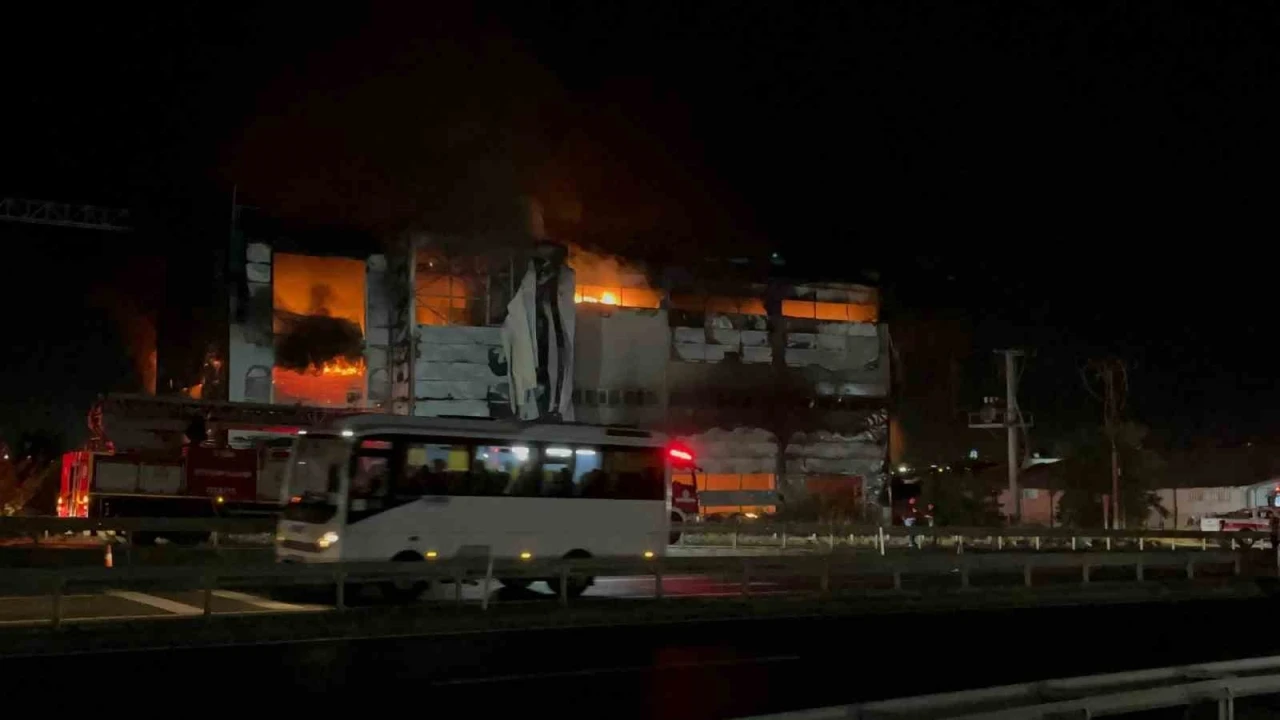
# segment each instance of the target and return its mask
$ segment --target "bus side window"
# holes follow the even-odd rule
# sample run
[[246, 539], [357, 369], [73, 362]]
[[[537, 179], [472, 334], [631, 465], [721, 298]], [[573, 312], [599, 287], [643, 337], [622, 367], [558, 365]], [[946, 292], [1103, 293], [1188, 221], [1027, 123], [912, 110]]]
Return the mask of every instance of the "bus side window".
[[599, 448], [585, 447], [575, 448], [573, 485], [575, 496], [590, 498], [608, 497], [607, 478], [601, 467], [602, 456]]
[[352, 475], [351, 494], [352, 499], [380, 499], [386, 496], [389, 476], [388, 458], [380, 455], [365, 455], [357, 454], [354, 460], [354, 471]]
[[660, 500], [665, 498], [667, 490], [664, 486], [665, 468], [665, 461], [661, 452], [647, 448], [610, 448], [605, 451], [603, 466], [610, 480], [611, 490], [609, 497], [628, 500]]
[[396, 496], [401, 497], [415, 497], [425, 495], [470, 495], [471, 448], [461, 444], [419, 442], [413, 441], [406, 444], [403, 464], [397, 484]]
[[473, 464], [473, 480], [474, 494], [499, 496], [517, 493], [511, 491], [519, 489], [519, 481], [528, 475], [528, 469], [537, 466], [530, 447], [523, 446], [482, 445], [476, 448]]
[[541, 495], [548, 497], [574, 497], [574, 453], [572, 449], [566, 446], [553, 445], [543, 448], [541, 465], [542, 477]]

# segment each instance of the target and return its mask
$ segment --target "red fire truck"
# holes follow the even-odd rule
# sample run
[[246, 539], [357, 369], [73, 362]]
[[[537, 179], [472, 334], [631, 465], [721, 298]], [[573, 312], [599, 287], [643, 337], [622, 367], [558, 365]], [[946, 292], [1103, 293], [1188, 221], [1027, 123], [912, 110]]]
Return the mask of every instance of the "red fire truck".
[[[281, 491], [292, 436], [302, 429], [320, 426], [336, 414], [351, 412], [301, 407], [198, 401], [185, 398], [165, 398], [123, 395], [104, 398], [89, 414], [93, 437], [88, 448], [64, 454], [57, 508], [60, 517], [207, 517], [227, 515], [274, 515], [284, 502]], [[195, 445], [184, 439], [196, 420], [212, 440]], [[229, 434], [250, 433], [258, 439], [246, 447], [230, 447]]]

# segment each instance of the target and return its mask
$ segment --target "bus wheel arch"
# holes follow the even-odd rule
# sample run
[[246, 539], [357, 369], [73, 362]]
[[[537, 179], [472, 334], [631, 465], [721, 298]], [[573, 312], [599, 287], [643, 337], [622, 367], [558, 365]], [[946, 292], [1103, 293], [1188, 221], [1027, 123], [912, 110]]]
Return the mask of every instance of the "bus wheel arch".
[[[417, 599], [429, 586], [429, 582], [422, 580], [406, 580], [387, 581], [380, 584], [381, 594], [387, 599], [396, 602], [409, 602]], [[423, 562], [424, 558], [421, 554], [411, 550], [403, 550], [392, 557], [391, 562]]]
[[[594, 577], [570, 574], [564, 593], [571, 598], [576, 598], [582, 595], [594, 582]], [[588, 559], [592, 557], [591, 553], [581, 548], [576, 548], [565, 553], [562, 557], [569, 560], [578, 559]], [[559, 576], [547, 579], [547, 584], [552, 593], [558, 596], [561, 594], [561, 582]]]
[[[669, 520], [673, 524], [682, 524], [686, 522], [684, 514], [681, 511], [672, 509]], [[681, 531], [674, 530], [669, 532], [669, 544], [672, 545], [678, 544], [682, 535]]]

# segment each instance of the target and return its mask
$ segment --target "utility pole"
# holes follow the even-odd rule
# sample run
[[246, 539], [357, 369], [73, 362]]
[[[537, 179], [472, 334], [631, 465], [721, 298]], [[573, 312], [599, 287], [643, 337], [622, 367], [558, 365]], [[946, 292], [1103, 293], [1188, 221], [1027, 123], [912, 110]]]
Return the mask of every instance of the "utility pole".
[[[1125, 404], [1128, 388], [1127, 368], [1122, 360], [1113, 357], [1099, 360], [1093, 360], [1088, 363], [1087, 372], [1083, 373], [1086, 389], [1103, 403], [1103, 427], [1110, 444], [1111, 462], [1111, 489], [1109, 505], [1111, 524], [1111, 529], [1122, 529], [1124, 524], [1120, 491], [1120, 480], [1121, 472], [1118, 455], [1117, 438], [1120, 424], [1119, 419]], [[1101, 391], [1095, 391], [1090, 381], [1089, 372], [1098, 383]]]
[[969, 427], [976, 429], [991, 429], [1004, 428], [1007, 435], [1008, 488], [1010, 496], [1010, 525], [1016, 525], [1021, 522], [1022, 498], [1019, 486], [1019, 476], [1021, 461], [1018, 443], [1018, 434], [1033, 426], [1031, 415], [1024, 415], [1018, 404], [1016, 394], [1019, 379], [1018, 358], [1024, 356], [1025, 352], [1019, 349], [1004, 349], [995, 351], [1004, 356], [1004, 368], [1006, 391], [1003, 410], [997, 409], [991, 402], [979, 413], [970, 413]]

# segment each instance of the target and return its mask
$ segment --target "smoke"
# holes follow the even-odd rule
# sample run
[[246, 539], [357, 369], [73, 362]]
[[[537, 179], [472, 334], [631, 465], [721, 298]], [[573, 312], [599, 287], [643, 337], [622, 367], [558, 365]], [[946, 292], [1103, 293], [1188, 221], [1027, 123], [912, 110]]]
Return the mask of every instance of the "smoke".
[[353, 364], [362, 361], [364, 345], [360, 326], [355, 322], [347, 319], [315, 314], [302, 315], [284, 311], [276, 311], [276, 321], [280, 329], [275, 338], [275, 363], [277, 367], [302, 372], [315, 371], [325, 363], [341, 358]]

